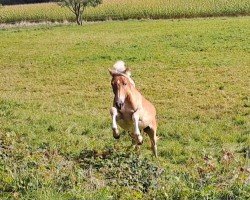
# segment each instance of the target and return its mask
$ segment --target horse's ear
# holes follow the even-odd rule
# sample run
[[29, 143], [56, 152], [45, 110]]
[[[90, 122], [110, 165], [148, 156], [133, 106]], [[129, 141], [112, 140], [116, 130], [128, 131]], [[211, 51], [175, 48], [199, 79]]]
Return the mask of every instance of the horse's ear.
[[108, 70], [111, 76], [114, 76], [114, 74], [113, 70], [109, 69]]
[[130, 68], [125, 68], [127, 69], [123, 72], [128, 76], [131, 76], [131, 72]]

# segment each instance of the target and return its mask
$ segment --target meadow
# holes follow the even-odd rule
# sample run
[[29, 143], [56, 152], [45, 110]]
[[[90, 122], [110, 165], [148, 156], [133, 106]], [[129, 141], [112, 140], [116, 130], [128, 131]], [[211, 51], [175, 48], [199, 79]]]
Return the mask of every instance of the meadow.
[[[181, 0], [104, 0], [102, 5], [95, 8], [87, 8], [84, 14], [84, 20], [87, 21], [121, 20], [132, 19], [158, 19], [181, 18], [206, 17], [217, 16], [229, 16], [250, 15], [250, 5], [248, 0], [185, 0], [187, 1]], [[54, 22], [75, 21], [74, 15], [66, 8], [62, 8], [55, 3], [46, 3], [42, 4], [7, 6], [0, 7], [0, 23], [14, 23], [24, 21], [35, 22], [50, 21]]]
[[[0, 199], [8, 199], [154, 199], [250, 199], [250, 164], [249, 160], [250, 132], [249, 116], [250, 110], [249, 90], [250, 86], [250, 17], [221, 18], [166, 20], [113, 21], [98, 23], [90, 23], [83, 26], [70, 25], [64, 26], [43, 26], [24, 28], [0, 29]], [[132, 75], [138, 88], [156, 106], [159, 125], [158, 134], [161, 138], [158, 145], [159, 158], [152, 158], [148, 137], [144, 135], [145, 141], [138, 155], [127, 148], [130, 144], [130, 139], [127, 133], [122, 133], [120, 140], [115, 141], [112, 135], [109, 111], [113, 97], [108, 70], [114, 62], [123, 59], [132, 70]]]

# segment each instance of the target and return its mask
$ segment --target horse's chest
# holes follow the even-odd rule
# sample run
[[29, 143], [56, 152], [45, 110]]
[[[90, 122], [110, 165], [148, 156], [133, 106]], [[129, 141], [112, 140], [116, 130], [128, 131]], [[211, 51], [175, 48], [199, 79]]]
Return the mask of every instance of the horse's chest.
[[118, 120], [118, 122], [119, 126], [123, 128], [125, 130], [129, 131], [133, 130], [133, 121], [126, 121], [122, 119]]
[[[132, 114], [134, 113], [129, 114], [131, 113], [121, 113], [121, 118], [117, 121], [120, 127], [121, 127], [125, 130], [133, 132], [134, 128], [134, 123], [132, 119]], [[139, 128], [142, 128], [143, 126], [142, 120], [140, 118], [139, 120]]]
[[119, 120], [117, 121], [119, 125], [120, 126], [124, 129], [129, 131], [132, 130], [133, 126], [132, 113], [122, 113], [121, 111], [120, 116], [121, 116]]

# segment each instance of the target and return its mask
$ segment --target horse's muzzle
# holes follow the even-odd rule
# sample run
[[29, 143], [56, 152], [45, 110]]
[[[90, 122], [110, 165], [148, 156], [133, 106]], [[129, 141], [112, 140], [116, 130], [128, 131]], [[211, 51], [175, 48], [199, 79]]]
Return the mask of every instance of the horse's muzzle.
[[122, 102], [116, 102], [116, 104], [115, 104], [117, 109], [121, 110], [122, 106], [123, 108], [124, 103]]

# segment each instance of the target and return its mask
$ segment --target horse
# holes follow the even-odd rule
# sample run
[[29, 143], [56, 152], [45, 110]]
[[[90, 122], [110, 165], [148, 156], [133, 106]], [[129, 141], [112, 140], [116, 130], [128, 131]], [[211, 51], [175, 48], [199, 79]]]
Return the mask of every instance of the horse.
[[113, 65], [113, 69], [109, 69], [109, 72], [112, 77], [111, 83], [114, 95], [113, 104], [110, 110], [112, 121], [113, 138], [118, 139], [120, 138], [120, 136], [117, 124], [122, 128], [127, 131], [128, 131], [132, 139], [132, 145], [137, 149], [143, 142], [143, 138], [141, 134], [142, 129], [149, 136], [151, 144], [151, 148], [154, 156], [157, 157], [157, 142], [158, 138], [156, 134], [157, 130], [156, 110], [153, 104], [149, 101], [136, 89], [135, 84], [131, 77], [131, 71], [129, 68], [125, 67], [125, 63], [122, 61], [118, 61]]

